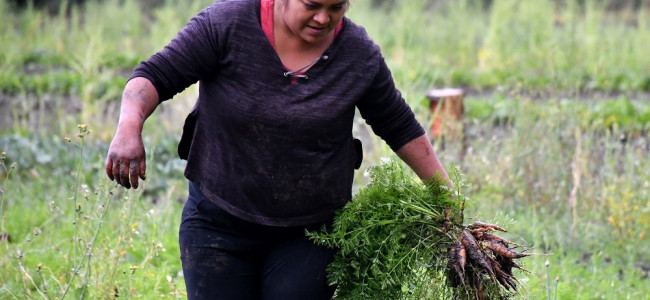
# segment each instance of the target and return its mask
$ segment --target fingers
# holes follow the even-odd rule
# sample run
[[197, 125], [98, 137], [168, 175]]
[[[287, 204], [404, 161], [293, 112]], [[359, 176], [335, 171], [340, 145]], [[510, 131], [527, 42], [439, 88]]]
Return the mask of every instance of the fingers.
[[145, 174], [146, 166], [143, 158], [140, 162], [133, 160], [123, 160], [123, 161], [108, 159], [106, 166], [106, 173], [110, 179], [115, 181], [126, 188], [138, 188], [139, 184], [139, 178], [145, 181]]
[[110, 180], [113, 181], [114, 179], [113, 172], [112, 174], [113, 165], [113, 161], [111, 157], [109, 156], [106, 161], [105, 171]]
[[131, 186], [135, 189], [139, 188], [138, 187], [138, 176], [140, 168], [139, 163], [135, 161], [132, 161], [130, 165], [129, 171], [130, 175], [130, 186]]
[[145, 180], [146, 165], [144, 155], [130, 156], [120, 156], [112, 152], [109, 152], [106, 162], [105, 171], [110, 180], [114, 181], [118, 184], [123, 186], [128, 189], [132, 187], [135, 189], [139, 187], [139, 179]]
[[[132, 183], [129, 179], [129, 173], [133, 172], [133, 168], [126, 168], [129, 164], [126, 162], [121, 162], [118, 160], [111, 160], [111, 162], [106, 164], [106, 173], [110, 179], [127, 188], [131, 188]], [[138, 186], [137, 181], [134, 187]], [[137, 175], [133, 176], [137, 179]]]
[[140, 162], [140, 171], [139, 175], [140, 177], [143, 181], [146, 180], [146, 162], [144, 158], [142, 158], [142, 160]]
[[129, 164], [125, 162], [120, 162], [119, 168], [119, 172], [120, 184], [127, 188], [127, 189], [131, 187], [131, 185], [129, 179]]
[[119, 173], [119, 165], [120, 165], [118, 160], [114, 160], [111, 167], [111, 172], [113, 180], [114, 180], [119, 184], [121, 184]]
[[145, 180], [145, 150], [143, 146], [141, 137], [138, 135], [133, 135], [129, 130], [123, 131], [118, 128], [118, 130], [109, 148], [106, 162], [105, 171], [109, 179], [113, 180], [118, 184], [123, 186], [128, 189], [132, 187], [137, 189], [139, 185], [139, 179]]

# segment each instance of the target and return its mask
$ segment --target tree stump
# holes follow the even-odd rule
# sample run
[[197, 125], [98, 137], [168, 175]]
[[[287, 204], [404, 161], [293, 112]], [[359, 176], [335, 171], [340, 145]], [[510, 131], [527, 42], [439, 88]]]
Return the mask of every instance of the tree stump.
[[430, 134], [433, 143], [437, 141], [439, 146], [444, 150], [447, 143], [459, 150], [458, 154], [460, 159], [463, 160], [465, 156], [467, 147], [467, 143], [464, 131], [463, 118], [464, 108], [463, 101], [464, 93], [462, 89], [449, 88], [444, 89], [434, 89], [428, 92], [427, 97], [430, 102], [430, 109], [431, 113], [430, 124]]
[[430, 102], [431, 116], [431, 135], [434, 139], [442, 136], [446, 136], [450, 138], [460, 137], [462, 134], [462, 118], [464, 110], [463, 101], [464, 92], [460, 89], [446, 88], [448, 89], [433, 89], [426, 95]]

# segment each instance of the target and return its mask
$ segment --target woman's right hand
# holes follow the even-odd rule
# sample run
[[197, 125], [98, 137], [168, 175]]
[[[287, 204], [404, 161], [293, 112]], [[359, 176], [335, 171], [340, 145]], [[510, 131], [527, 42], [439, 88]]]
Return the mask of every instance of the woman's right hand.
[[145, 180], [146, 163], [145, 162], [145, 151], [141, 135], [144, 122], [147, 118], [155, 109], [158, 104], [158, 95], [156, 90], [152, 83], [147, 79], [142, 77], [137, 77], [128, 81], [124, 91], [122, 99], [120, 119], [117, 131], [110, 145], [107, 157], [105, 170], [107, 175], [110, 179], [127, 188], [138, 188], [139, 179]]
[[107, 157], [105, 170], [108, 177], [128, 189], [132, 187], [135, 189], [139, 187], [139, 179], [145, 180], [146, 165], [145, 158], [145, 151], [140, 131], [136, 129], [124, 128], [119, 127], [110, 145]]

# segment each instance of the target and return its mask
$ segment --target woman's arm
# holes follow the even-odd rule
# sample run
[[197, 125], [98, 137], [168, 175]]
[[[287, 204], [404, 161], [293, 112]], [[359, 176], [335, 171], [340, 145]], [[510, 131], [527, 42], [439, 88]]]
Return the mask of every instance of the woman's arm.
[[446, 180], [449, 186], [453, 186], [444, 168], [438, 158], [426, 134], [424, 134], [410, 141], [395, 152], [423, 181], [429, 181], [438, 176], [442, 179]]
[[130, 80], [125, 87], [122, 98], [120, 117], [116, 133], [112, 141], [107, 155], [106, 166], [106, 173], [109, 178], [127, 188], [138, 188], [138, 178], [145, 180], [146, 163], [145, 162], [145, 152], [141, 135], [143, 126], [145, 121], [156, 108], [159, 103], [159, 96], [154, 86], [148, 79], [141, 77], [137, 77]]

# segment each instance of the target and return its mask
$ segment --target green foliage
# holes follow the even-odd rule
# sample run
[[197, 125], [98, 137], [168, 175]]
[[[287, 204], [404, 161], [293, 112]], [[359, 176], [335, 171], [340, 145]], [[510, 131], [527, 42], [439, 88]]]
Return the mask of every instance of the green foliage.
[[[176, 231], [179, 224], [168, 220], [178, 220], [176, 213], [182, 208], [177, 201], [151, 201], [165, 195], [175, 199], [168, 189], [160, 193], [160, 187], [147, 188], [147, 193], [120, 190], [105, 179], [100, 181], [103, 172], [102, 155], [106, 150], [106, 145], [96, 140], [88, 139], [92, 132], [82, 123], [75, 138], [32, 139], [18, 136], [0, 138], [0, 147], [3, 151], [0, 160], [0, 232], [9, 235], [9, 239], [0, 239], [0, 299], [40, 298], [45, 299], [65, 298], [94, 299], [125, 297], [139, 297], [152, 298], [169, 297], [178, 298], [184, 295], [176, 286], [181, 284]], [[161, 157], [160, 162], [150, 165], [150, 176], [167, 178], [158, 182], [173, 190], [180, 180], [168, 175], [172, 170], [179, 178], [183, 168], [172, 167], [174, 160], [168, 159], [167, 150], [161, 147], [150, 152]]]
[[[108, 144], [104, 141], [93, 138], [92, 134], [86, 133], [91, 136], [86, 138], [84, 142], [85, 151], [77, 155], [70, 150], [78, 145], [69, 137], [63, 137], [55, 135], [47, 137], [43, 137], [35, 135], [25, 135], [16, 134], [0, 136], [0, 149], [8, 154], [5, 159], [8, 166], [15, 163], [18, 168], [13, 175], [25, 180], [42, 180], [41, 176], [65, 177], [75, 173], [78, 161], [94, 161], [104, 156], [108, 150]], [[147, 173], [161, 178], [147, 185], [148, 193], [156, 194], [164, 191], [167, 186], [174, 181], [182, 178], [185, 162], [177, 158], [176, 148], [178, 141], [176, 136], [164, 136], [154, 140], [150, 137], [145, 137], [144, 141], [147, 146], [146, 150], [150, 157], [157, 159], [147, 165]], [[101, 161], [97, 163], [83, 163], [80, 172], [87, 174], [101, 174], [104, 170]], [[95, 178], [89, 177], [83, 184], [92, 185]], [[0, 168], [0, 176], [4, 175]]]
[[[33, 75], [19, 74], [9, 74], [5, 72], [0, 73], [0, 90], [9, 94], [30, 93], [34, 93], [38, 95], [42, 95], [46, 93], [53, 93], [61, 95], [68, 95], [74, 93], [80, 83], [81, 76], [73, 72], [63, 71], [52, 71]], [[124, 87], [122, 85], [120, 89]]]
[[[620, 131], [624, 134], [637, 137], [650, 128], [650, 104], [642, 101], [634, 101], [627, 97], [621, 96], [616, 99], [593, 101], [579, 101], [575, 100], [569, 101], [561, 101], [561, 107], [569, 110], [565, 113], [573, 114], [577, 124], [586, 129], [592, 129], [604, 132], [610, 130]], [[517, 115], [527, 119], [545, 119], [552, 114], [557, 113], [558, 105], [556, 100], [539, 99], [538, 101], [521, 97], [507, 98], [500, 95], [494, 95], [490, 98], [478, 98], [469, 97], [464, 100], [466, 118], [476, 122], [488, 122], [497, 125], [514, 124]], [[519, 114], [523, 107], [525, 114]]]
[[[513, 240], [531, 243], [536, 251], [552, 255], [527, 258], [523, 263], [533, 274], [516, 274], [522, 285], [522, 298], [543, 299], [549, 292], [558, 299], [601, 299], [646, 298], [650, 291], [647, 278], [650, 265], [648, 243], [650, 226], [648, 138], [649, 104], [624, 95], [615, 99], [598, 99], [591, 91], [650, 92], [648, 7], [619, 14], [607, 12], [597, 1], [544, 1], [496, 0], [488, 11], [470, 1], [397, 1], [383, 9], [372, 8], [370, 0], [353, 0], [348, 16], [365, 27], [380, 47], [406, 100], [414, 104], [432, 87], [456, 85], [482, 90], [495, 88], [495, 95], [465, 97], [466, 153], [461, 159], [455, 150], [462, 146], [450, 139], [442, 149], [436, 149], [444, 165], [458, 164], [472, 185], [465, 194], [481, 201], [469, 202], [465, 214], [507, 221]], [[153, 115], [143, 133], [148, 154], [148, 179], [142, 191], [117, 191], [106, 184], [102, 159], [114, 127], [101, 116], [107, 113], [114, 122], [118, 111], [97, 104], [117, 101], [123, 84], [133, 67], [166, 44], [194, 13], [213, 1], [166, 0], [162, 6], [143, 8], [141, 0], [90, 1], [84, 9], [73, 7], [68, 14], [52, 15], [31, 8], [17, 13], [8, 9], [7, 1], [0, 1], [0, 98], [0, 122], [13, 126], [1, 129], [0, 150], [6, 151], [0, 171], [1, 232], [10, 234], [13, 242], [0, 241], [0, 299], [46, 298], [37, 292], [47, 284], [49, 296], [60, 295], [71, 275], [72, 261], [80, 262], [86, 242], [103, 219], [88, 265], [91, 275], [77, 277], [68, 298], [80, 298], [82, 288], [87, 282], [86, 299], [183, 297], [184, 287], [178, 256], [177, 227], [185, 193], [182, 162], [175, 158], [178, 133], [164, 123], [184, 114], [178, 111], [178, 99]], [[402, 297], [449, 298], [451, 294], [444, 283], [445, 273], [431, 271], [443, 261], [421, 257], [423, 265], [401, 284], [385, 284]], [[80, 154], [76, 137], [68, 144], [62, 120], [73, 123], [98, 122], [97, 132], [84, 140], [84, 152]], [[376, 164], [391, 151], [380, 139], [371, 135], [364, 143], [364, 167]], [[56, 118], [56, 124], [21, 122], [27, 115]], [[82, 202], [81, 222], [77, 224], [77, 235], [85, 240], [73, 246], [77, 202]], [[395, 275], [378, 265], [368, 274], [383, 280]], [[424, 125], [428, 120], [428, 108], [413, 106], [417, 116]], [[73, 105], [84, 113], [49, 103], [47, 99]], [[359, 171], [354, 189], [363, 189], [366, 179]], [[104, 218], [97, 206], [111, 199]], [[376, 241], [373, 236], [358, 236], [359, 243]], [[412, 173], [399, 177], [416, 185]], [[17, 260], [18, 250], [23, 253], [22, 270]], [[73, 259], [72, 248], [78, 249], [77, 260]], [[368, 211], [363, 220], [375, 216]]]
[[[592, 1], [582, 4], [579, 0], [564, 1], [552, 4], [545, 0], [518, 1], [512, 0], [495, 1], [488, 10], [470, 0], [433, 2], [427, 0], [397, 1], [388, 9], [373, 8], [371, 0], [356, 0], [348, 14], [353, 20], [367, 28], [370, 34], [381, 47], [400, 86], [411, 85], [421, 88], [444, 85], [468, 86], [481, 89], [500, 87], [511, 88], [522, 82], [536, 88], [558, 88], [576, 90], [649, 90], [647, 71], [650, 61], [645, 53], [649, 39], [648, 7], [632, 12], [608, 12], [604, 6]], [[208, 0], [182, 1], [166, 1], [162, 6], [145, 6], [134, 0], [122, 1], [90, 1], [83, 8], [72, 6], [68, 14], [52, 14], [31, 8], [15, 13], [2, 5], [0, 12], [6, 19], [0, 30], [3, 42], [0, 48], [0, 62], [16, 68], [15, 76], [23, 76], [22, 66], [33, 64], [84, 73], [76, 66], [82, 56], [87, 70], [131, 70], [136, 64], [164, 46], [195, 13], [212, 2]], [[1, 92], [14, 92], [11, 85], [0, 84]], [[115, 23], [115, 18], [129, 21]], [[51, 92], [58, 93], [63, 91], [55, 88]]]
[[494, 1], [490, 9], [485, 10], [469, 1], [429, 1], [423, 0], [397, 1], [387, 10], [369, 9], [370, 1], [358, 0], [348, 13], [352, 19], [365, 26], [370, 34], [381, 47], [400, 86], [414, 86], [420, 88], [455, 85], [481, 89], [503, 88], [512, 89], [521, 83], [536, 89], [631, 91], [636, 90], [647, 90], [647, 71], [650, 67], [650, 58], [645, 52], [650, 41], [648, 17], [650, 12], [647, 7], [627, 14], [608, 11], [599, 1], [586, 1], [582, 6], [579, 0], [549, 2], [545, 0], [520, 1], [508, 0]]
[[[404, 164], [393, 159], [385, 163], [374, 167], [369, 170], [371, 182], [358, 193], [337, 215], [332, 229], [307, 233], [316, 243], [339, 249], [335, 260], [329, 267], [330, 283], [338, 285], [337, 299], [396, 299], [424, 297], [428, 299], [432, 297], [450, 298], [453, 289], [446, 286], [446, 255], [448, 247], [454, 242], [458, 227], [462, 226], [462, 207], [464, 200], [459, 191], [462, 185], [460, 180], [455, 180], [456, 190], [451, 190], [441, 181], [424, 184], [412, 172], [407, 170]], [[452, 227], [449, 231], [442, 232], [445, 208], [449, 210]]]
[[[472, 187], [468, 194], [474, 199], [482, 199], [470, 203], [466, 214], [517, 220], [508, 225], [509, 231], [518, 234], [511, 239], [528, 243], [534, 246], [534, 252], [552, 254], [548, 256], [534, 256], [525, 262], [525, 266], [534, 273], [517, 276], [524, 283], [527, 298], [545, 298], [547, 289], [558, 290], [558, 299], [642, 297], [647, 293], [647, 271], [649, 252], [647, 247], [650, 212], [648, 204], [649, 165], [647, 133], [619, 125], [608, 127], [603, 126], [605, 120], [597, 116], [597, 107], [614, 106], [609, 109], [617, 114], [635, 116], [625, 100], [603, 101], [594, 100], [589, 101], [545, 99], [538, 101], [518, 98], [509, 100], [487, 99], [479, 100], [491, 103], [510, 101], [507, 112], [515, 121], [505, 125], [492, 123], [489, 118], [478, 121], [467, 130], [471, 133], [468, 152], [461, 164]], [[631, 102], [637, 112], [646, 111], [647, 102]], [[549, 260], [551, 286], [546, 286], [545, 263]], [[441, 161], [454, 161], [453, 156], [441, 151]]]
[[634, 103], [629, 98], [621, 97], [615, 100], [611, 100], [595, 105], [592, 115], [591, 114], [592, 123], [596, 123], [604, 128], [612, 128], [616, 127], [628, 130], [633, 133], [638, 133], [639, 131], [646, 130], [650, 127], [650, 107], [645, 103]]

